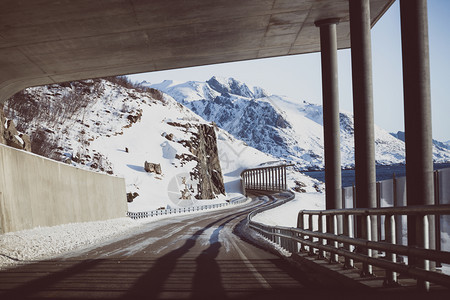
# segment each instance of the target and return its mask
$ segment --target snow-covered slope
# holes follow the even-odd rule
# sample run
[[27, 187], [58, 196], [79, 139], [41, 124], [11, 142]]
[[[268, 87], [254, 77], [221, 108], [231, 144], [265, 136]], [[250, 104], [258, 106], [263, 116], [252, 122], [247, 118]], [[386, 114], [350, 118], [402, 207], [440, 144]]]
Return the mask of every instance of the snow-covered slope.
[[[448, 152], [450, 152], [450, 141], [445, 142], [441, 142], [437, 140], [433, 139], [432, 142], [433, 144], [433, 148], [434, 158], [436, 162], [444, 162], [448, 161]], [[389, 133], [393, 136], [404, 142], [405, 140], [405, 132], [401, 131], [396, 132], [398, 133]]]
[[[145, 211], [182, 205], [179, 201], [181, 190], [189, 186], [195, 196], [197, 182], [188, 176], [196, 166], [196, 161], [183, 161], [180, 157], [192, 154], [183, 141], [188, 141], [196, 133], [195, 125], [209, 123], [184, 106], [154, 90], [138, 90], [125, 87], [107, 80], [88, 80], [67, 84], [28, 88], [5, 106], [5, 114], [19, 125], [19, 129], [32, 136], [32, 150], [45, 156], [71, 164], [75, 166], [112, 174], [125, 178], [127, 192], [140, 194], [128, 206], [130, 211]], [[215, 200], [204, 200], [209, 204], [235, 197], [240, 191], [239, 175], [243, 169], [276, 160], [273, 156], [268, 155], [247, 145], [220, 128], [216, 128], [219, 157], [227, 195], [218, 196]], [[291, 170], [290, 175], [290, 186], [296, 186], [295, 180], [307, 184], [307, 191], [314, 191], [322, 187], [317, 181]], [[144, 170], [144, 161], [161, 164], [162, 174], [148, 173]], [[199, 205], [205, 201], [192, 198], [191, 202], [185, 201], [182, 206], [189, 205]], [[190, 124], [185, 127], [173, 124]], [[183, 184], [183, 176], [187, 182]]]
[[[301, 169], [310, 169], [323, 168], [323, 139], [322, 106], [304, 101], [300, 102], [281, 96], [271, 95], [262, 89], [257, 87], [252, 89], [243, 83], [231, 78], [223, 78], [213, 77], [205, 82], [192, 81], [181, 83], [170, 81], [165, 81], [159, 84], [143, 83], [148, 86], [163, 91], [207, 120], [212, 121], [249, 145], [273, 156], [295, 162]], [[375, 125], [375, 137], [376, 159], [378, 164], [391, 164], [404, 163], [404, 142], [392, 136], [386, 131]], [[341, 111], [340, 118], [342, 165], [346, 167], [352, 167], [354, 163], [353, 117], [351, 113]], [[434, 157], [436, 162], [450, 161], [450, 153], [448, 149], [435, 148]]]

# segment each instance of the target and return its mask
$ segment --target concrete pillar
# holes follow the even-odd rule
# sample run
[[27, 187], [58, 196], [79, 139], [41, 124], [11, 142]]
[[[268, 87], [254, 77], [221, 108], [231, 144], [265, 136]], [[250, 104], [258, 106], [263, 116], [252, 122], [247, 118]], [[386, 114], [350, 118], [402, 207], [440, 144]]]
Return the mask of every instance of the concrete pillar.
[[[368, 0], [349, 0], [351, 44], [352, 73], [354, 124], [355, 168], [356, 200], [356, 208], [377, 208], [376, 193], [375, 145], [374, 130], [373, 95], [372, 74], [371, 40], [370, 1]], [[372, 217], [372, 240], [377, 240], [377, 219]], [[365, 235], [366, 230], [358, 226], [358, 236], [366, 238]]]
[[337, 53], [337, 43], [336, 26], [339, 22], [339, 19], [327, 19], [314, 22], [320, 29], [321, 57], [322, 69], [323, 112], [325, 165], [325, 181], [326, 209], [330, 209], [341, 208], [341, 169], [340, 146], [339, 109], [338, 84]]
[[[429, 56], [428, 31], [427, 0], [400, 0], [403, 70], [404, 111], [405, 125], [406, 160], [407, 196], [407, 205], [429, 205], [434, 204], [433, 191], [432, 137]], [[424, 223], [418, 218], [408, 218], [408, 244], [423, 247], [426, 243], [422, 234]], [[435, 248], [434, 231], [430, 233], [430, 248]], [[434, 228], [434, 219], [430, 224], [430, 231]]]

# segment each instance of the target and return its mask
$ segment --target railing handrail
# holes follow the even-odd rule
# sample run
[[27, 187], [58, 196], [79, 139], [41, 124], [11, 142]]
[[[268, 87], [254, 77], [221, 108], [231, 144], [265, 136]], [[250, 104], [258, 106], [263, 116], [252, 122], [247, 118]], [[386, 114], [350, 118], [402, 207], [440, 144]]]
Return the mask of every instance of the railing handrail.
[[319, 215], [421, 215], [444, 214], [450, 214], [450, 204], [441, 204], [439, 205], [424, 205], [412, 206], [392, 207], [370, 208], [351, 208], [341, 209], [319, 210], [301, 210], [298, 214]]
[[281, 163], [283, 164], [269, 166], [261, 167], [249, 168], [242, 171], [241, 174], [245, 173], [246, 172], [256, 170], [273, 169], [280, 167], [286, 167], [293, 166], [296, 164], [288, 163]]

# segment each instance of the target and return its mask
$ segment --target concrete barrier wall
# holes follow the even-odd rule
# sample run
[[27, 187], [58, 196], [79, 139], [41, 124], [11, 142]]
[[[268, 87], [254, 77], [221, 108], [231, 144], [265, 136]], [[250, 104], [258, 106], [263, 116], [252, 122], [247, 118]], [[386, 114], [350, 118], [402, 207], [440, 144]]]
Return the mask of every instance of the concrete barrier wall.
[[47, 159], [27, 152], [0, 145], [0, 233], [29, 229], [39, 226], [51, 226], [75, 222], [97, 221], [126, 216], [127, 208], [125, 185], [125, 179], [83, 170]]

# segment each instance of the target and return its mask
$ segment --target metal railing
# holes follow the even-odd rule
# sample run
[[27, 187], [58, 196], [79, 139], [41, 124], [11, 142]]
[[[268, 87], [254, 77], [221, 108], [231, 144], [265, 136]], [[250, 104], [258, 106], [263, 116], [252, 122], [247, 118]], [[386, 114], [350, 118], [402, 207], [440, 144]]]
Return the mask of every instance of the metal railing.
[[[397, 222], [395, 216], [416, 216], [419, 226], [424, 232], [425, 239], [427, 239], [428, 231], [428, 219], [432, 216], [450, 215], [450, 205], [435, 205], [431, 206], [415, 206], [391, 208], [359, 209], [344, 209], [313, 211], [304, 210], [298, 214], [298, 228], [265, 225], [251, 220], [253, 213], [249, 215], [249, 226], [271, 241], [292, 253], [305, 252], [322, 258], [326, 258], [333, 262], [338, 262], [341, 256], [345, 268], [354, 267], [354, 261], [362, 262], [363, 266], [362, 275], [372, 275], [372, 265], [385, 270], [385, 285], [394, 285], [398, 284], [398, 273], [417, 279], [417, 286], [428, 291], [430, 282], [445, 286], [450, 288], [450, 276], [430, 269], [429, 265], [430, 261], [446, 263], [450, 263], [450, 252], [400, 245], [395, 243], [395, 238]], [[378, 216], [384, 216], [385, 241], [371, 241], [371, 219]], [[365, 231], [365, 238], [356, 238], [353, 229], [353, 222], [360, 222], [362, 227]], [[342, 219], [342, 232], [338, 232], [338, 218]], [[405, 257], [405, 263], [397, 258], [401, 256]]]
[[[397, 177], [393, 173], [393, 178], [376, 182], [376, 196], [377, 208], [382, 207], [403, 207], [407, 206], [406, 187], [406, 177]], [[450, 204], [450, 167], [433, 171], [434, 204]], [[436, 249], [441, 249], [441, 232], [445, 232], [445, 229], [450, 226], [450, 216], [441, 216], [440, 218], [436, 217], [430, 225], [431, 227], [434, 224], [434, 238]], [[342, 188], [342, 208], [356, 208], [356, 189], [354, 185], [353, 187], [346, 187]], [[397, 224], [396, 244], [406, 244], [406, 236], [403, 234], [406, 230], [406, 223], [402, 224], [400, 215], [396, 217]], [[378, 237], [384, 238], [384, 228], [380, 226], [376, 229]], [[378, 222], [381, 222], [381, 217], [378, 217]]]
[[218, 208], [226, 207], [231, 205], [235, 205], [243, 203], [247, 201], [247, 197], [236, 197], [225, 203], [196, 206], [187, 207], [170, 209], [163, 209], [141, 212], [127, 212], [127, 216], [133, 219], [138, 219], [151, 217], [158, 216], [176, 214], [200, 211]]
[[282, 191], [287, 190], [287, 175], [286, 168], [294, 164], [290, 164], [282, 163], [282, 164], [264, 167], [254, 168], [244, 170], [241, 174], [241, 181], [243, 194], [246, 195], [247, 190], [270, 191]]

